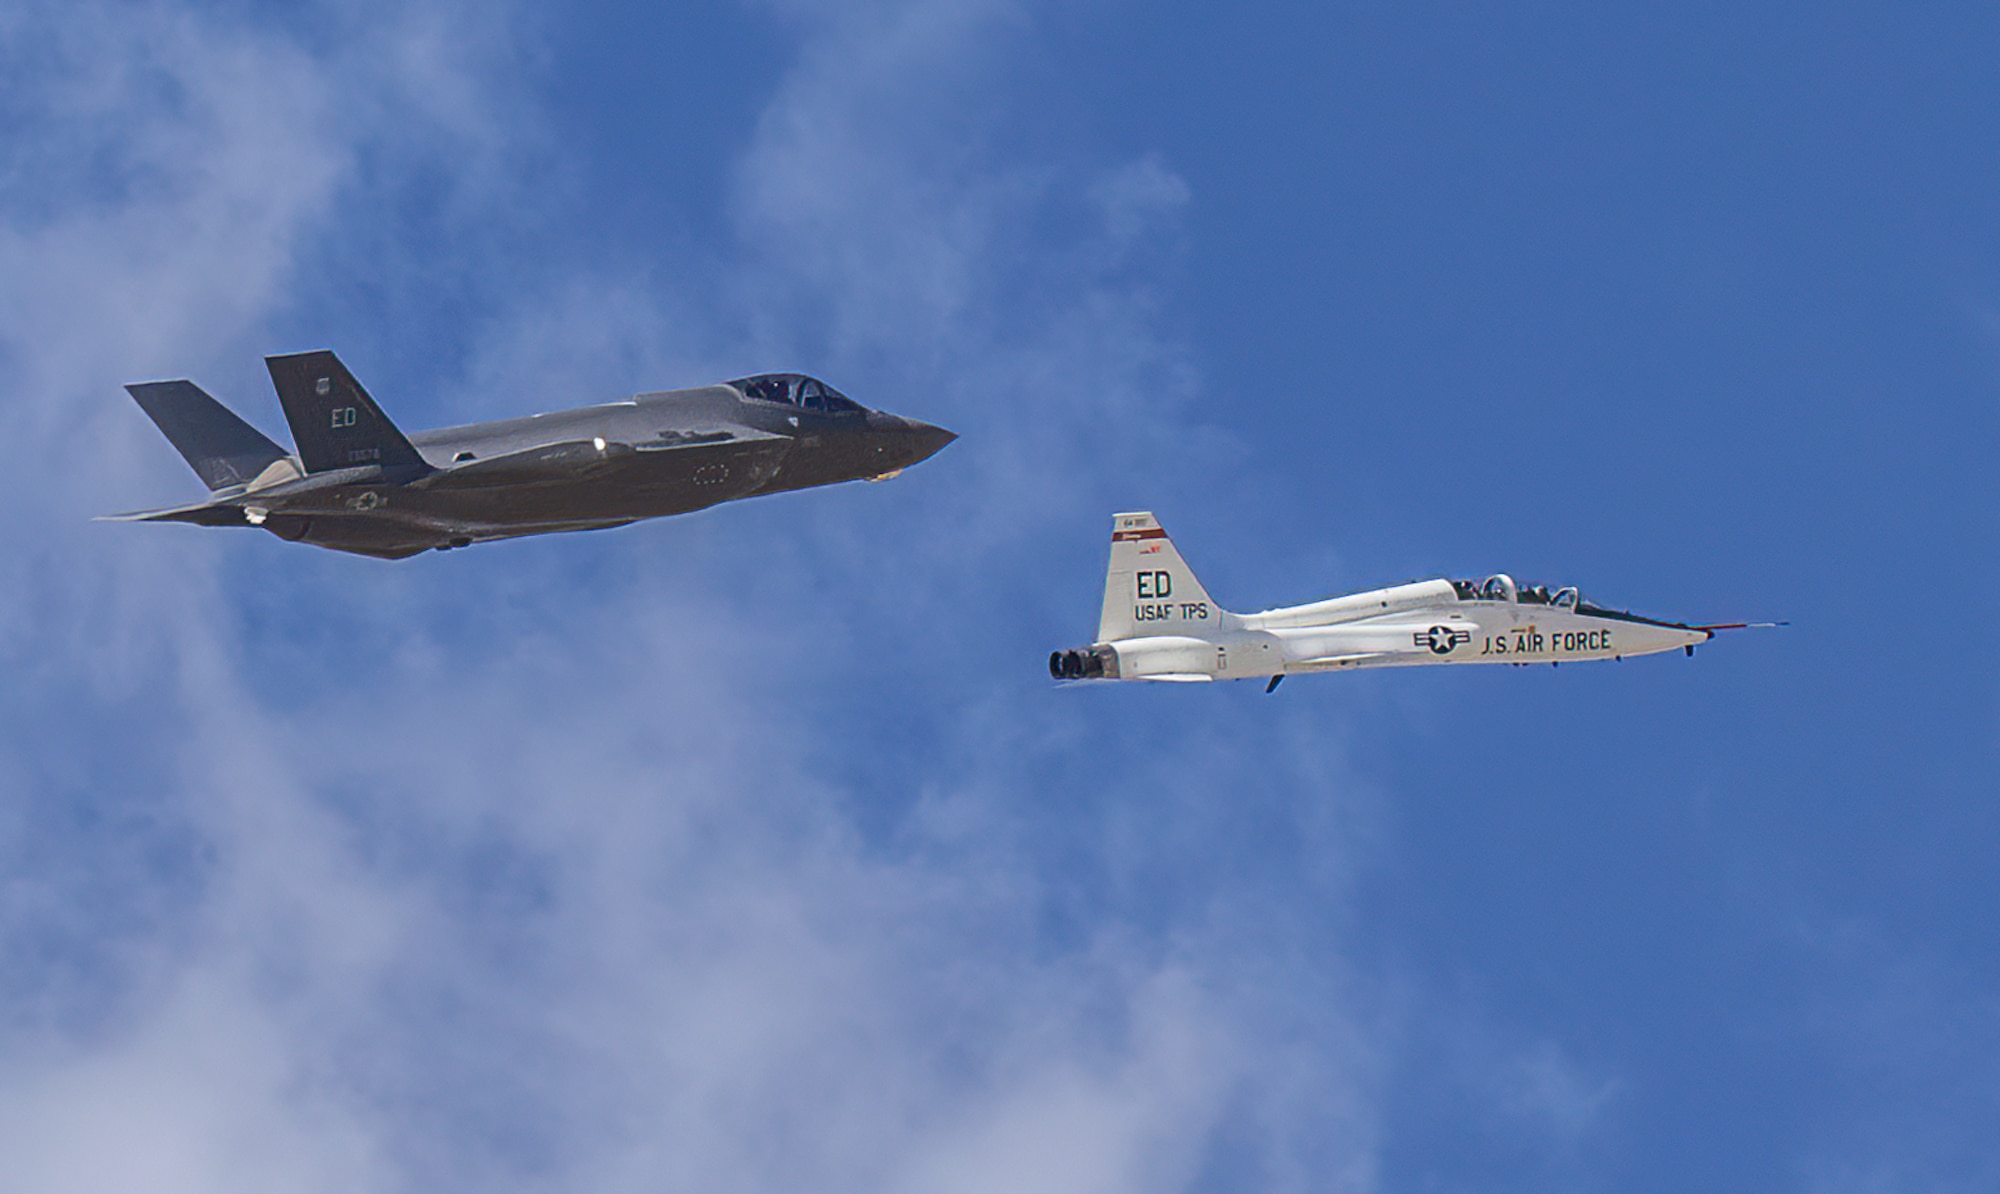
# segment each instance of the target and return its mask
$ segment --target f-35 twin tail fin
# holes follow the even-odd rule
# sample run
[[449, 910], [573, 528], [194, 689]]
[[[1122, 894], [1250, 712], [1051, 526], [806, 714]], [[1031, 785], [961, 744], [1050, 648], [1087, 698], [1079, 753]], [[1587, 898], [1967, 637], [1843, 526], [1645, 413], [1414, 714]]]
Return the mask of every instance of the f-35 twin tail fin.
[[385, 477], [403, 481], [433, 470], [331, 350], [267, 357], [267, 364], [298, 448], [300, 460], [308, 474], [379, 465]]
[[248, 484], [274, 463], [286, 457], [287, 452], [190, 381], [180, 380], [129, 384], [125, 388], [181, 454], [212, 492]]

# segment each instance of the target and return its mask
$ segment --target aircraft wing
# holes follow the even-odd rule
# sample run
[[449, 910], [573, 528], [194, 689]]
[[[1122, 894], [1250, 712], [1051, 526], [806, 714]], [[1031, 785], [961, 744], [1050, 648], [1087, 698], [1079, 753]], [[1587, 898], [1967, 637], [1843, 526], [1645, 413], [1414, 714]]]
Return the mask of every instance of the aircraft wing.
[[1295, 662], [1291, 666], [1301, 668], [1307, 667], [1326, 670], [1356, 667], [1383, 662], [1401, 655], [1412, 654], [1416, 652], [1372, 652], [1324, 656]]
[[437, 490], [470, 489], [562, 482], [619, 471], [646, 458], [656, 458], [669, 453], [692, 462], [724, 464], [781, 453], [791, 445], [791, 438], [746, 428], [735, 428], [725, 431], [663, 433], [661, 440], [631, 443], [592, 438], [548, 444], [448, 467], [412, 483], [416, 488]]
[[1164, 673], [1135, 677], [1139, 679], [1150, 681], [1190, 683], [1195, 682], [1210, 682], [1215, 678], [1206, 674], [1186, 673]]
[[637, 443], [635, 447], [642, 451], [656, 451], [733, 442], [740, 443], [767, 441], [789, 441], [790, 437], [760, 430], [740, 424], [713, 424], [706, 427], [692, 427], [662, 431], [656, 440]]

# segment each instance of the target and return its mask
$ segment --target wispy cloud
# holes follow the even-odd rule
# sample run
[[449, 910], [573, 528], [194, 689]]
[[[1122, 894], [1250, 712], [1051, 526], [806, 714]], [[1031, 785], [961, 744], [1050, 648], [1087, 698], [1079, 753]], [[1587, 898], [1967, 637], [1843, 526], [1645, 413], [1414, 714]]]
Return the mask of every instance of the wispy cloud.
[[[1121, 741], [1091, 695], [1052, 707], [1032, 649], [1070, 604], [1037, 574], [1062, 527], [1090, 527], [1072, 551], [1088, 581], [1109, 491], [1147, 454], [1173, 453], [1196, 381], [1122, 252], [1171, 228], [1187, 188], [1150, 157], [1074, 179], [981, 152], [979, 63], [1020, 21], [1004, 6], [890, 3], [854, 10], [783, 9], [801, 41], [739, 168], [736, 245], [676, 276], [564, 269], [518, 246], [520, 271], [552, 285], [476, 308], [466, 382], [561, 393], [580, 357], [647, 371], [774, 356], [867, 380], [870, 399], [967, 430], [950, 485], [809, 495], [620, 539], [511, 545], [393, 568], [179, 528], [88, 528], [109, 492], [139, 502], [187, 483], [115, 386], [145, 372], [245, 369], [272, 328], [310, 305], [312, 271], [355, 235], [409, 272], [476, 268], [426, 248], [422, 229], [463, 207], [549, 201], [509, 141], [531, 52], [495, 17], [470, 41], [443, 35], [464, 12], [423, 6], [371, 23], [312, 12], [294, 25], [163, 7], [47, 8], [13, 20], [11, 57], [51, 55], [47, 71], [8, 78], [44, 191], [8, 182], [0, 230], [0, 294], [0, 353], [19, 384], [0, 418], [12, 442], [76, 445], [12, 475], [3, 657], [15, 676], [0, 753], [6, 903], [0, 913], [0, 1183], [50, 1189], [800, 1188], [1156, 1190], [1256, 1172], [1275, 1188], [1367, 1188], [1374, 1134], [1367, 998], [1333, 952], [1367, 798], [1320, 736], [1161, 706], [1153, 729]], [[1095, 204], [1101, 221], [1048, 248], [1023, 231], [1051, 203]], [[1245, 786], [1216, 747], [1234, 733], [1270, 748], [1277, 766]]]

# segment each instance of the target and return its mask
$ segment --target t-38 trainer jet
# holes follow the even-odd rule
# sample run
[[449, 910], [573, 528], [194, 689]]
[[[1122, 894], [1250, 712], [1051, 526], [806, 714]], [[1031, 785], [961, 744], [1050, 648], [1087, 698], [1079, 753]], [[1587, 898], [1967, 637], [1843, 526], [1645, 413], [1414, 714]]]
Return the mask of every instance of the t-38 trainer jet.
[[700, 388], [643, 394], [622, 402], [403, 435], [331, 351], [272, 356], [266, 361], [298, 450], [289, 454], [188, 380], [141, 383], [125, 387], [212, 491], [206, 503], [114, 516], [118, 520], [261, 527], [283, 538], [388, 559], [522, 535], [611, 527], [757, 495], [860, 479], [883, 480], [933, 455], [956, 437], [939, 427], [864, 408], [822, 381], [797, 373], [764, 374]]
[[1051, 654], [1048, 669], [1057, 680], [1124, 679], [1167, 681], [1268, 678], [1267, 693], [1289, 675], [1385, 666], [1487, 663], [1521, 664], [1613, 659], [1681, 649], [1690, 654], [1719, 630], [1777, 623], [1694, 625], [1662, 621], [1592, 605], [1573, 588], [1522, 587], [1505, 574], [1478, 581], [1436, 579], [1343, 596], [1306, 605], [1238, 615], [1223, 610], [1212, 601], [1151, 512], [1115, 514], [1110, 559], [1097, 642], [1090, 646]]

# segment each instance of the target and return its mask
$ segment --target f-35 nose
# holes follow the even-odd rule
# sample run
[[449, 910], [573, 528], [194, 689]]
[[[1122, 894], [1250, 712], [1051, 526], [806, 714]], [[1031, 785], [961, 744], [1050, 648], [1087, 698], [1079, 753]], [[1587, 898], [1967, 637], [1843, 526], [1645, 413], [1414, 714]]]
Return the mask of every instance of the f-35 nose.
[[884, 412], [870, 412], [868, 418], [870, 430], [878, 437], [878, 442], [897, 458], [897, 467], [906, 467], [927, 459], [957, 438], [956, 434], [940, 427]]
[[911, 439], [913, 454], [911, 463], [917, 463], [927, 459], [955, 440], [958, 436], [951, 431], [919, 421], [911, 420]]

